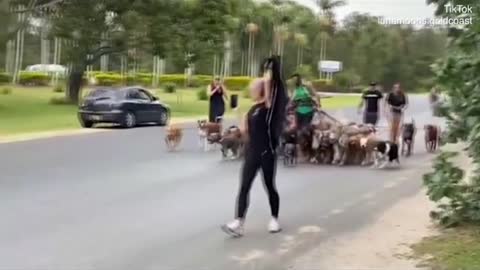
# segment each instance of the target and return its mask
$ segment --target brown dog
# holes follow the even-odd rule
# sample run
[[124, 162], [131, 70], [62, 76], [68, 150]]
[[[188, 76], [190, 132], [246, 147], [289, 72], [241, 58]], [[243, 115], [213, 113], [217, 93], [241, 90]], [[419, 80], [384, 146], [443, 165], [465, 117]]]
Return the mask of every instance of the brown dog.
[[379, 141], [379, 140], [373, 133], [369, 135], [360, 139], [360, 143], [361, 145], [365, 156], [362, 162], [362, 166], [365, 166], [370, 165], [374, 163], [374, 155], [375, 149]]
[[219, 142], [222, 148], [221, 149], [222, 155], [224, 159], [228, 157], [228, 153], [231, 152], [232, 156], [231, 155], [231, 159], [238, 158], [243, 154], [244, 141], [244, 137], [241, 132], [240, 128], [239, 128], [235, 126], [231, 126], [230, 128], [225, 131], [222, 137]]
[[426, 125], [424, 126], [425, 136], [425, 144], [427, 152], [431, 152], [429, 153], [435, 152], [439, 144], [441, 131], [439, 126], [433, 125]]
[[172, 151], [176, 149], [181, 142], [183, 136], [183, 132], [182, 129], [176, 126], [171, 125], [169, 126], [168, 126], [166, 131], [165, 142], [168, 149], [168, 150]]
[[204, 148], [204, 152], [209, 150], [209, 145], [220, 141], [221, 137], [222, 127], [220, 123], [214, 123], [208, 122], [205, 120], [200, 120], [199, 119], [198, 124], [199, 140], [200, 146]]
[[415, 121], [414, 122], [413, 118], [411, 123], [406, 123], [402, 125], [402, 139], [401, 154], [408, 157], [412, 154], [413, 154], [415, 141], [416, 130]]

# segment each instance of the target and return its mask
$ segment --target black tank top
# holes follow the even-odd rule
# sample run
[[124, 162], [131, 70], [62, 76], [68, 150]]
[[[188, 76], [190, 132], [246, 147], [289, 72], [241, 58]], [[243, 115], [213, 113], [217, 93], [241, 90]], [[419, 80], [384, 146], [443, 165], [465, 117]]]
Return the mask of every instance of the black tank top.
[[[215, 92], [210, 98], [210, 101], [214, 103], [223, 103], [223, 88], [220, 86], [219, 85], [220, 89]], [[213, 83], [211, 86], [211, 91], [213, 91], [216, 87]]]
[[397, 94], [392, 92], [393, 93], [390, 93], [387, 99], [387, 101], [389, 105], [393, 106], [392, 111], [392, 112], [397, 113], [401, 113], [402, 111], [401, 107], [402, 109], [406, 104], [406, 98], [405, 94], [401, 93]]
[[264, 103], [254, 104], [247, 114], [248, 133], [249, 141], [248, 146], [250, 151], [254, 153], [258, 153], [262, 154], [266, 151], [270, 151], [270, 137], [268, 133], [268, 123], [267, 118], [268, 114], [268, 110]]

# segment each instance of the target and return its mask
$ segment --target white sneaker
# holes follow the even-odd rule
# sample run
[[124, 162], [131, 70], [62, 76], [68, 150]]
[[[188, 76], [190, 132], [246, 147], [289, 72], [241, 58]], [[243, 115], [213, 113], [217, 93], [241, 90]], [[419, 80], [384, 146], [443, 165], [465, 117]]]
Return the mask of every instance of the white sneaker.
[[277, 233], [281, 231], [281, 229], [280, 224], [279, 224], [277, 219], [273, 218], [272, 218], [268, 226], [268, 231], [271, 233]]
[[241, 221], [242, 220], [236, 219], [232, 221], [231, 222], [221, 226], [221, 229], [226, 233], [231, 236], [235, 237], [239, 237], [243, 236], [244, 229], [243, 228], [243, 222]]

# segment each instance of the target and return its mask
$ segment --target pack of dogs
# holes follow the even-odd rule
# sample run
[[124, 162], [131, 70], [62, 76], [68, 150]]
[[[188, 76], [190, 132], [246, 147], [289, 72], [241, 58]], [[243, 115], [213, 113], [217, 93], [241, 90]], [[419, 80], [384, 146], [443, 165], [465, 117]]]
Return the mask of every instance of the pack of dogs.
[[[308, 163], [341, 166], [350, 165], [371, 166], [375, 168], [382, 168], [393, 165], [399, 165], [401, 156], [409, 157], [413, 154], [417, 130], [414, 119], [402, 125], [402, 130], [400, 144], [379, 138], [376, 128], [372, 125], [352, 123], [342, 124], [323, 112], [317, 112], [312, 121], [311, 125], [298, 129], [295, 123], [295, 119], [292, 115], [287, 116], [286, 121], [278, 150], [285, 166], [295, 166], [301, 160]], [[216, 146], [220, 148], [223, 159], [237, 159], [243, 156], [246, 140], [245, 136], [238, 126], [230, 126], [224, 130], [221, 123], [213, 123], [200, 119], [197, 123], [199, 146], [205, 151], [209, 151]], [[425, 145], [427, 152], [434, 153], [441, 143], [441, 130], [439, 126], [429, 124], [424, 126], [425, 138]], [[166, 130], [165, 142], [169, 150], [173, 151], [179, 146], [183, 136], [183, 131], [179, 126], [170, 125]]]
[[[374, 168], [382, 168], [393, 165], [400, 165], [400, 156], [410, 157], [414, 152], [415, 139], [417, 132], [417, 128], [414, 120], [407, 122], [402, 125], [402, 129], [400, 145], [395, 142], [380, 139], [376, 129], [373, 125], [353, 123], [343, 124], [329, 117], [324, 112], [324, 115], [316, 115], [313, 119], [311, 125], [300, 129], [293, 135], [291, 130], [286, 129], [284, 133], [281, 147], [285, 165], [293, 165], [297, 164], [299, 157], [303, 157], [303, 161], [315, 164], [328, 164], [341, 166], [350, 165], [371, 166]], [[435, 152], [438, 146], [441, 142], [441, 135], [440, 127], [435, 125], [425, 125], [424, 129], [425, 133], [425, 146], [428, 152]]]

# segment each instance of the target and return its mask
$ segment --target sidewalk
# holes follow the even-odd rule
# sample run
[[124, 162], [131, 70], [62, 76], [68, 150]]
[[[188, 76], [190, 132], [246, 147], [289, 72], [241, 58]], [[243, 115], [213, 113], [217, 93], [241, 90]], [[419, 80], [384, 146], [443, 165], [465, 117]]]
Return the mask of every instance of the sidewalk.
[[434, 230], [428, 214], [433, 207], [423, 190], [411, 197], [398, 202], [386, 211], [365, 228], [357, 232], [347, 234], [339, 238], [329, 240], [300, 258], [291, 269], [299, 270], [306, 269], [359, 269], [408, 270], [418, 269], [419, 261], [408, 259], [411, 252], [410, 246], [418, 242], [424, 237], [434, 234]]

